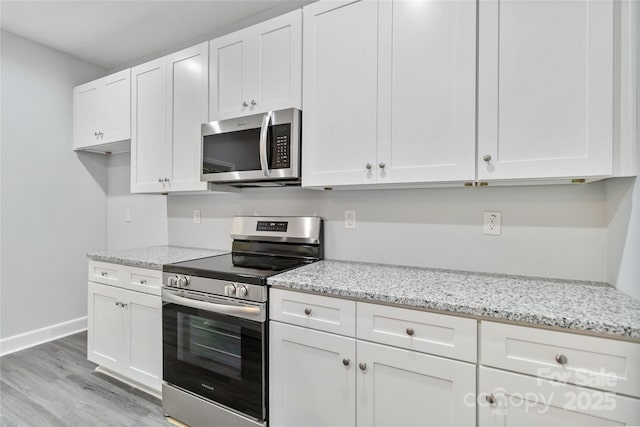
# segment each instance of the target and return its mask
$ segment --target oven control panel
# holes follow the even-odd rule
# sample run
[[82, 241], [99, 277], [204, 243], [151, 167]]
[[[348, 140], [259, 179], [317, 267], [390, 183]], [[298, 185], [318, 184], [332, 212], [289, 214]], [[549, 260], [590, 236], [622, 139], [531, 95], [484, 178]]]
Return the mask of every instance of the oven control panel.
[[266, 286], [233, 282], [224, 280], [220, 280], [165, 272], [163, 274], [163, 286], [169, 289], [182, 289], [186, 291], [194, 291], [212, 295], [213, 296], [220, 296], [255, 302], [266, 302], [268, 290]]
[[275, 232], [287, 232], [288, 226], [288, 222], [284, 221], [257, 221], [256, 231]]

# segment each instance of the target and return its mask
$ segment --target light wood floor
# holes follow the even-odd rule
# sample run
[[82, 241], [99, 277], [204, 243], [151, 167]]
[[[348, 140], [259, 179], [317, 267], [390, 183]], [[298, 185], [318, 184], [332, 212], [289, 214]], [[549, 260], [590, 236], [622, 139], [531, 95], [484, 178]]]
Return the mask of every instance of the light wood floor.
[[171, 426], [164, 417], [159, 400], [102, 374], [93, 373], [96, 365], [86, 359], [86, 333], [80, 333], [5, 356], [0, 358], [0, 426], [72, 426], [76, 427], [105, 426]]

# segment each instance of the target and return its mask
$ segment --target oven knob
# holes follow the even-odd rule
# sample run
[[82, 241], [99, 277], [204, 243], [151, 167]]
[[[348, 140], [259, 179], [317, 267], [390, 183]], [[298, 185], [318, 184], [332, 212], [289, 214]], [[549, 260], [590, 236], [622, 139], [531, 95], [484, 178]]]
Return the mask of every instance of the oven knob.
[[228, 296], [235, 297], [236, 293], [236, 289], [235, 285], [231, 284], [229, 284], [225, 286], [224, 289], [225, 296]]
[[240, 286], [237, 290], [237, 295], [238, 297], [243, 298], [247, 296], [248, 294], [248, 290], [246, 286]]
[[169, 286], [173, 286], [173, 287], [177, 286], [177, 276], [171, 276], [170, 278], [169, 276], [168, 282]]
[[186, 276], [182, 276], [177, 278], [177, 285], [179, 288], [183, 288], [188, 286], [189, 285], [189, 281], [187, 277]]

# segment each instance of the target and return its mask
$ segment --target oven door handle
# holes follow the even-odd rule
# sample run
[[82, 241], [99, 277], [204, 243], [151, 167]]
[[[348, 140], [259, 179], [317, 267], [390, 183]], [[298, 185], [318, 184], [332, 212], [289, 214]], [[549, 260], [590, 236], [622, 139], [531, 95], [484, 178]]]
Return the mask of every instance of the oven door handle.
[[260, 162], [262, 170], [264, 176], [270, 176], [270, 171], [268, 165], [267, 140], [269, 124], [273, 121], [273, 112], [269, 110], [263, 117], [261, 128], [260, 137]]
[[188, 298], [176, 295], [163, 289], [162, 298], [163, 301], [177, 304], [188, 307], [231, 316], [236, 317], [259, 321], [265, 321], [265, 314], [263, 308], [258, 306], [253, 307], [249, 306], [243, 306], [215, 303]]

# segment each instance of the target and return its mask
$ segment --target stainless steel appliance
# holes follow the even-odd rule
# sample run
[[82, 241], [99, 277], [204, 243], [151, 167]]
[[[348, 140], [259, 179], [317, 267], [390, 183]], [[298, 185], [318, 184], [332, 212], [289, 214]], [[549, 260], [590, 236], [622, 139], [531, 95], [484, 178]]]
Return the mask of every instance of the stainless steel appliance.
[[233, 119], [202, 124], [202, 163], [201, 180], [241, 186], [292, 185], [299, 185], [301, 176], [300, 169], [300, 161], [301, 111], [296, 109], [287, 109]]
[[267, 426], [267, 369], [268, 365], [267, 332], [267, 278], [284, 271], [323, 259], [323, 221], [317, 217], [234, 217], [232, 224], [232, 253], [163, 266], [162, 316], [163, 320], [163, 407], [166, 414], [193, 427], [204, 426], [246, 427]]

